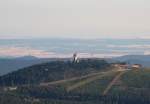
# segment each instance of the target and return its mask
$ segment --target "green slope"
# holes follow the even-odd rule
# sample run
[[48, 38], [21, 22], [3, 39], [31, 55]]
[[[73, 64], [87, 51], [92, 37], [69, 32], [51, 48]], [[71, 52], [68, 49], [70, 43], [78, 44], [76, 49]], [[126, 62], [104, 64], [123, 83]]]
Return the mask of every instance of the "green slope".
[[[23, 69], [18, 71], [1, 77], [1, 78], [5, 79], [2, 81], [8, 81], [10, 77], [11, 78], [23, 78], [25, 77], [27, 81], [32, 79], [33, 81], [30, 85], [26, 86], [20, 86], [20, 83], [16, 83], [16, 85], [19, 84], [18, 90], [14, 91], [8, 91], [4, 92], [4, 94], [8, 94], [8, 96], [10, 96], [10, 94], [16, 95], [18, 100], [19, 98], [21, 101], [20, 96], [30, 97], [27, 99], [38, 99], [41, 101], [37, 104], [62, 104], [70, 104], [100, 104], [98, 103], [107, 104], [150, 104], [150, 69], [128, 70], [120, 71], [116, 69], [111, 69], [110, 65], [106, 63], [103, 61], [99, 61], [96, 64], [100, 64], [95, 66], [95, 62], [96, 61], [91, 61], [87, 60], [89, 61], [85, 61], [78, 63], [74, 64], [66, 62], [48, 63], [40, 65], [33, 66], [26, 69]], [[103, 93], [108, 87], [110, 84], [111, 86], [106, 95], [104, 97]], [[118, 77], [116, 81], [113, 80], [122, 72], [125, 72]], [[45, 72], [42, 70], [49, 67], [49, 70]], [[65, 76], [65, 73], [69, 74], [71, 76]], [[10, 99], [14, 97], [15, 96], [11, 96]], [[43, 78], [47, 78], [44, 81]], [[6, 100], [4, 101], [8, 101], [6, 96]], [[11, 82], [7, 82], [8, 84]], [[83, 65], [84, 67], [81, 66]]]
[[145, 69], [141, 70], [133, 70], [129, 71], [122, 76], [120, 82], [120, 84], [114, 86], [110, 92], [110, 94], [115, 95], [113, 94], [117, 95], [115, 94], [124, 95], [132, 95], [143, 96], [150, 97], [150, 69]]
[[70, 61], [58, 61], [52, 62], [36, 65], [15, 71], [6, 75], [0, 77], [0, 85], [2, 86], [6, 86], [19, 85], [38, 84], [42, 82], [48, 82], [60, 80], [67, 79], [75, 77], [78, 77], [89, 74], [89, 73], [93, 73], [105, 70], [110, 66], [106, 61], [102, 60], [92, 59], [88, 59], [90, 60], [82, 60], [78, 63], [74, 63]]
[[[108, 94], [118, 94], [123, 93], [121, 94], [127, 93], [136, 94], [134, 95], [138, 94], [138, 95], [143, 93], [150, 92], [150, 71], [149, 69], [146, 69], [142, 70], [132, 70], [126, 71], [114, 85], [113, 85]], [[84, 94], [91, 94], [102, 95], [103, 92], [106, 88], [111, 82], [118, 74], [120, 72], [114, 71], [112, 71], [112, 72], [108, 74], [108, 73], [96, 75], [81, 79], [70, 81], [63, 83], [62, 83], [57, 86], [60, 86], [67, 90], [68, 88], [70, 89], [69, 92]]]
[[[63, 104], [79, 104], [100, 104], [98, 103], [107, 104], [149, 104], [150, 102], [150, 86], [149, 88], [150, 82], [150, 72], [149, 68], [144, 70], [130, 70], [126, 71], [112, 87], [107, 94], [108, 95], [103, 96], [103, 92], [116, 76], [120, 73], [116, 70], [111, 70], [103, 72], [100, 72], [96, 74], [88, 75], [80, 77], [77, 79], [72, 80], [66, 79], [66, 81], [64, 82], [59, 83], [46, 86], [38, 86], [40, 85], [35, 86], [21, 87], [16, 91], [10, 93], [14, 93], [19, 96], [26, 96], [30, 97], [34, 99], [40, 99], [40, 100], [39, 104], [52, 104], [50, 103]], [[68, 91], [67, 89], [71, 87], [73, 87], [74, 88]]]

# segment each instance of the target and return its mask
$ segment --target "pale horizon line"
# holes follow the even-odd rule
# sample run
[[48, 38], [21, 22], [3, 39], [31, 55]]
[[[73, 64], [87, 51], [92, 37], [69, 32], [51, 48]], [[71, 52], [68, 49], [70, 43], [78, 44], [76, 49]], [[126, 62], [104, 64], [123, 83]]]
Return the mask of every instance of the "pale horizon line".
[[144, 39], [144, 40], [148, 39], [149, 41], [150, 37], [150, 36], [146, 37], [98, 37], [92, 38], [94, 37], [90, 38], [92, 37], [85, 38], [73, 37], [0, 37], [0, 39], [5, 39], [3, 40], [7, 39], [5, 40], [10, 39], [69, 39], [82, 40], [93, 40], [106, 39]]

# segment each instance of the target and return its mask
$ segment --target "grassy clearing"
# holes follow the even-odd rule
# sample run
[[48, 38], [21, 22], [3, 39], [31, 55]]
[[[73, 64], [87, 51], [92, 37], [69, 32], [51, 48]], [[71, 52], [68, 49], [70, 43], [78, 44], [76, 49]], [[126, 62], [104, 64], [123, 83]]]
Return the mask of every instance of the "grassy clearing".
[[107, 72], [98, 72], [89, 74], [79, 77], [75, 77], [67, 79], [60, 80], [51, 82], [42, 83], [39, 85], [43, 86], [56, 85], [65, 84], [63, 85], [70, 83], [77, 82], [81, 80], [87, 79], [87, 78], [95, 76], [104, 74], [105, 73], [109, 73]]
[[118, 72], [114, 73], [113, 71], [113, 73], [109, 73], [109, 75], [99, 76], [95, 76], [94, 78], [90, 78], [86, 80], [84, 80], [74, 85], [72, 89], [72, 85], [71, 88], [72, 92], [80, 93], [85, 94], [83, 93], [88, 94], [92, 94], [101, 95], [104, 90], [106, 87], [111, 81]]
[[67, 90], [67, 91], [71, 91], [79, 87], [79, 88], [87, 84], [99, 79], [104, 78], [102, 77], [108, 76], [112, 74], [113, 74], [118, 72], [109, 71], [104, 73], [103, 73], [100, 75], [94, 76], [81, 81], [73, 85], [68, 87]]

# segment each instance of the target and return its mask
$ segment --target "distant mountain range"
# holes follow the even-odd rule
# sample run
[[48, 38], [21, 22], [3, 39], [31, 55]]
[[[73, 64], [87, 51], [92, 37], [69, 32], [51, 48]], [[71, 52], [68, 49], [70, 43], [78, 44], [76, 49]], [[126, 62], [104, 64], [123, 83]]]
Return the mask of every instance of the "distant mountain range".
[[48, 62], [53, 60], [57, 60], [58, 59], [53, 59], [43, 58], [39, 58], [32, 56], [23, 56], [25, 57], [11, 58], [0, 58], [0, 75], [3, 75], [16, 70], [27, 67], [37, 64]]
[[127, 55], [125, 56], [124, 56], [113, 58], [110, 60], [109, 61], [113, 62], [117, 62], [117, 61], [121, 62], [125, 62], [131, 64], [140, 64], [144, 67], [148, 67], [146, 68], [150, 67], [150, 55]]

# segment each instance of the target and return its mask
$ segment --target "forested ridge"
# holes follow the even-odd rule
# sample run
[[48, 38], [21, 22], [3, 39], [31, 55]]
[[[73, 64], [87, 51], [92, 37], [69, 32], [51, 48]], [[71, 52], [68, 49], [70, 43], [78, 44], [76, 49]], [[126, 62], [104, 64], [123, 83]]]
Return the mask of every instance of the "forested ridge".
[[[120, 78], [112, 87], [109, 92], [105, 95], [103, 95], [103, 92], [119, 72], [112, 67], [112, 65], [103, 60], [95, 60], [81, 60], [78, 64], [70, 61], [57, 61], [36, 65], [19, 70], [0, 77], [1, 78], [0, 85], [0, 104], [150, 104], [150, 69], [127, 70]], [[17, 89], [13, 90], [3, 89], [6, 88], [12, 88], [17, 86]], [[52, 83], [54, 84], [49, 84], [41, 86], [40, 83]], [[61, 82], [53, 83], [56, 81], [60, 81]], [[68, 88], [73, 88], [69, 91]]]

